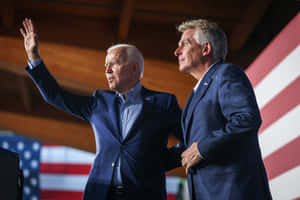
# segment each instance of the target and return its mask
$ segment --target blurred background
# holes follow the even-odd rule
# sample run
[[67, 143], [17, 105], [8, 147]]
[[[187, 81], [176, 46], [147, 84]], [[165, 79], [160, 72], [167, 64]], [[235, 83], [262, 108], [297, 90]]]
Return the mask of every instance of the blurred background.
[[[43, 101], [39, 93], [25, 73], [27, 61], [23, 45], [23, 39], [19, 32], [23, 18], [28, 17], [34, 21], [39, 35], [40, 47], [40, 54], [50, 71], [64, 88], [77, 93], [89, 95], [96, 89], [108, 89], [104, 72], [104, 62], [107, 48], [118, 42], [135, 44], [142, 52], [145, 58], [145, 72], [141, 83], [148, 88], [173, 93], [177, 96], [179, 104], [183, 108], [196, 82], [191, 76], [178, 72], [177, 60], [174, 53], [180, 37], [175, 27], [185, 20], [203, 18], [217, 22], [226, 32], [229, 42], [229, 50], [227, 61], [237, 64], [246, 71], [255, 89], [264, 122], [261, 128], [259, 137], [274, 199], [300, 199], [300, 177], [299, 160], [296, 155], [300, 152], [298, 145], [300, 130], [299, 92], [300, 54], [299, 46], [300, 30], [299, 16], [300, 0], [185, 0], [47, 0], [1, 0], [0, 41], [0, 131], [0, 147], [19, 152], [25, 178], [24, 199], [80, 199], [95, 151], [95, 144], [91, 127], [87, 123], [55, 109]], [[168, 199], [187, 199], [184, 170], [179, 168], [168, 172], [167, 187]], [[178, 143], [174, 137], [170, 137], [169, 145]], [[282, 176], [286, 174], [293, 179], [287, 178]], [[32, 174], [28, 169], [36, 169]], [[292, 174], [287, 174], [289, 170], [294, 170]], [[32, 159], [38, 163], [32, 165]], [[290, 182], [293, 187], [286, 187]]]

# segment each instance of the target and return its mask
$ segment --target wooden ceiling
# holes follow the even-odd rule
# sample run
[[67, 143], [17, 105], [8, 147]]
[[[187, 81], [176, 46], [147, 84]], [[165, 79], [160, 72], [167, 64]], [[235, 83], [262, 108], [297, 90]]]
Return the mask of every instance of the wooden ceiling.
[[[47, 142], [71, 146], [93, 152], [95, 151], [95, 144], [91, 128], [87, 123], [55, 109], [45, 103], [34, 86], [25, 73], [26, 57], [21, 36], [18, 31], [25, 16], [33, 19], [38, 30], [40, 43], [40, 54], [51, 72], [62, 86], [69, 90], [83, 94], [91, 94], [96, 89], [107, 89], [104, 67], [105, 50], [113, 44], [123, 42], [135, 44], [143, 53], [145, 58], [145, 72], [142, 81], [143, 85], [151, 89], [174, 93], [177, 97], [182, 109], [196, 81], [189, 76], [178, 72], [178, 67], [173, 53], [177, 45], [180, 36], [176, 31], [176, 26], [186, 19], [201, 18], [206, 18], [217, 22], [223, 27], [228, 36], [229, 42], [229, 50], [228, 61], [238, 64], [244, 69], [248, 66], [268, 43], [288, 22], [299, 10], [299, 0], [284, 1], [276, 0], [173, 0], [42, 0], [3, 0], [1, 10], [0, 35], [0, 129], [9, 130]], [[179, 170], [169, 173], [183, 176], [183, 171]], [[174, 144], [176, 140], [171, 138], [169, 143]]]

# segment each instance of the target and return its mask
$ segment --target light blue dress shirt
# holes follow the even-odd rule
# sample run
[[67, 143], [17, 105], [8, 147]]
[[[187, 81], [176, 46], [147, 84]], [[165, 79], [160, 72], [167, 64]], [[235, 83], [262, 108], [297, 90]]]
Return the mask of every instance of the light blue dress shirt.
[[[116, 94], [120, 100], [119, 108], [120, 118], [120, 133], [122, 136], [123, 141], [126, 137], [141, 111], [143, 102], [142, 100], [141, 93], [142, 86], [140, 82], [138, 82], [132, 89], [125, 93], [125, 95], [126, 99], [124, 99], [123, 95], [117, 92], [116, 93]], [[120, 169], [121, 163], [120, 159], [118, 159], [114, 168], [113, 177], [113, 185], [118, 185], [122, 184], [122, 180], [121, 171]], [[31, 70], [32, 69], [33, 69], [42, 62], [42, 59], [39, 59], [32, 62], [31, 63], [28, 59], [28, 64]]]
[[[119, 109], [120, 117], [120, 128], [121, 128], [120, 132], [122, 135], [122, 139], [124, 140], [128, 134], [136, 119], [140, 113], [142, 108], [142, 102], [141, 92], [142, 86], [140, 82], [137, 82], [139, 83], [125, 94], [126, 99], [124, 99], [123, 95], [117, 92], [118, 97], [119, 95], [120, 101]], [[119, 158], [114, 169], [113, 178], [113, 183], [114, 185], [118, 185], [122, 184], [121, 172], [120, 168], [121, 162]]]

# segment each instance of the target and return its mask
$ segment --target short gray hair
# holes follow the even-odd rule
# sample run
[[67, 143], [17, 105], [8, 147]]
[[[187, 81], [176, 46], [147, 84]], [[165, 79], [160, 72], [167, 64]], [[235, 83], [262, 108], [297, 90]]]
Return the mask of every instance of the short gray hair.
[[195, 29], [196, 31], [194, 35], [194, 38], [198, 44], [202, 45], [206, 42], [208, 42], [212, 45], [213, 57], [216, 59], [222, 59], [224, 62], [227, 54], [227, 38], [225, 33], [216, 23], [203, 19], [199, 19], [197, 20], [192, 20], [184, 22], [177, 27], [177, 28], [179, 32], [183, 32], [188, 29]]
[[127, 55], [127, 64], [134, 62], [137, 62], [139, 66], [140, 70], [140, 78], [143, 77], [144, 69], [144, 59], [142, 54], [136, 46], [129, 44], [117, 44], [112, 46], [107, 49], [107, 53], [109, 53], [113, 50], [119, 48], [123, 48], [125, 47]]

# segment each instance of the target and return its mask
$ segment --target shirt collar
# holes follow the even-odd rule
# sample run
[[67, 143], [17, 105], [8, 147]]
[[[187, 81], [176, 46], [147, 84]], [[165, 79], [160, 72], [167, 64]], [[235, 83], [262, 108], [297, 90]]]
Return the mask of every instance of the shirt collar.
[[[141, 92], [142, 86], [140, 82], [139, 81], [136, 85], [124, 94], [126, 97], [126, 101], [129, 100], [139, 98], [137, 97], [141, 96]], [[118, 92], [115, 93], [123, 100], [124, 103], [125, 101], [125, 100], [122, 94]]]
[[194, 91], [195, 93], [198, 88], [200, 84], [200, 83], [207, 72], [215, 65], [219, 62], [221, 61], [219, 60], [218, 60], [211, 65], [209, 67], [204, 74], [200, 80], [199, 78], [199, 80], [193, 89], [193, 93]]

